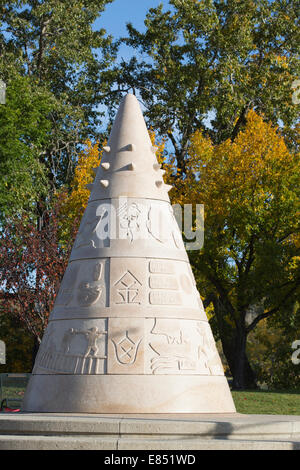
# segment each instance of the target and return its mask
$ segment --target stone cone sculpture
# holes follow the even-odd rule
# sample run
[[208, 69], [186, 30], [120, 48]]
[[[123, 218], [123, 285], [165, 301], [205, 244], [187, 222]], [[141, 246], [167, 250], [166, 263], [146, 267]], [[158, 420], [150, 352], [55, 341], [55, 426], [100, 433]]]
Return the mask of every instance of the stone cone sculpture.
[[217, 413], [236, 412], [223, 369], [195, 282], [179, 229], [168, 196], [169, 187], [163, 181], [163, 173], [157, 161], [138, 101], [134, 95], [128, 94], [123, 98], [102, 160], [91, 188], [91, 193], [56, 301], [38, 353], [32, 375], [25, 394], [22, 410], [30, 412], [99, 413]]

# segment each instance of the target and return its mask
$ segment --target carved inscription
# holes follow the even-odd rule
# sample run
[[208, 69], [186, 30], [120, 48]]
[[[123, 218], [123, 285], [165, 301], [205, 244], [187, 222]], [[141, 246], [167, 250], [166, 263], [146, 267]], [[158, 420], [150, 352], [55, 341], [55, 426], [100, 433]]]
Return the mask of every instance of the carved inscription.
[[174, 274], [174, 264], [171, 262], [167, 261], [155, 260], [151, 260], [149, 264], [149, 269], [150, 273], [165, 274]]
[[178, 288], [178, 283], [176, 277], [166, 276], [160, 276], [156, 275], [158, 276], [150, 276], [149, 280], [149, 284], [150, 288], [157, 289], [166, 289], [177, 290]]
[[150, 304], [155, 305], [179, 305], [181, 304], [181, 300], [180, 295], [178, 292], [165, 291], [160, 291], [156, 290], [158, 291], [151, 291], [149, 295], [149, 298]]

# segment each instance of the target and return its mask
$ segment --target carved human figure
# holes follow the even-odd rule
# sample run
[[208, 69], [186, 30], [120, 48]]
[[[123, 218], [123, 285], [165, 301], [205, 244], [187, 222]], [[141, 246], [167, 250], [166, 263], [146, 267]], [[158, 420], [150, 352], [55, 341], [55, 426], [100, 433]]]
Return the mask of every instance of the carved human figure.
[[106, 334], [108, 332], [106, 331], [99, 331], [97, 327], [93, 327], [88, 330], [81, 331], [77, 330], [76, 331], [77, 334], [81, 334], [84, 335], [87, 340], [87, 347], [84, 356], [88, 356], [90, 354], [96, 355], [98, 351], [97, 339], [102, 335]]
[[76, 330], [73, 328], [69, 328], [64, 334], [63, 338], [62, 339], [61, 348], [63, 353], [66, 354], [68, 353], [70, 349], [72, 337], [73, 339], [76, 334]]

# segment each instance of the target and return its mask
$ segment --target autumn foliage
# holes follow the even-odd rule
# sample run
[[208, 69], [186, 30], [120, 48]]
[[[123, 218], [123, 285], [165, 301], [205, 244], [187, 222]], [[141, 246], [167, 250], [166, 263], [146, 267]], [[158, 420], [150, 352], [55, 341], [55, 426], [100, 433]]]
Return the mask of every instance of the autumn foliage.
[[204, 204], [205, 220], [205, 236], [204, 247], [201, 252], [190, 252], [190, 258], [201, 294], [205, 297], [205, 305], [213, 304], [215, 334], [222, 339], [223, 348], [237, 388], [252, 386], [255, 382], [246, 353], [247, 336], [262, 319], [282, 314], [286, 305], [296, 301], [300, 277], [299, 228], [299, 155], [289, 150], [279, 128], [274, 127], [254, 111], [250, 110], [244, 127], [233, 140], [228, 139], [216, 145], [200, 130], [196, 131], [191, 138], [185, 178], [177, 178], [171, 202]]
[[83, 148], [79, 154], [69, 192], [67, 188], [63, 188], [56, 193], [56, 198], [60, 204], [60, 214], [59, 233], [61, 240], [66, 242], [69, 240], [71, 232], [75, 229], [78, 228], [85, 209], [87, 205], [90, 193], [86, 186], [94, 181], [95, 175], [93, 169], [99, 167], [102, 153], [99, 149], [99, 142], [92, 143], [90, 139], [86, 140]]
[[41, 341], [61, 280], [66, 268], [74, 236], [70, 239], [68, 244], [63, 247], [59, 239], [59, 211], [60, 207], [56, 204], [50, 211], [45, 210], [42, 221], [39, 226], [25, 217], [5, 227], [1, 233], [0, 242], [0, 282], [3, 287], [1, 301], [1, 310], [19, 318], [36, 340]]

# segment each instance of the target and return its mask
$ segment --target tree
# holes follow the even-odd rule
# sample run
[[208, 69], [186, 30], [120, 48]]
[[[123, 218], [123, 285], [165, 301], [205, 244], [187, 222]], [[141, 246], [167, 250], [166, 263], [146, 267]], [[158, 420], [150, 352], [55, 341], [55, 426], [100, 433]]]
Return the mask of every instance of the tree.
[[300, 390], [300, 365], [292, 356], [295, 351], [292, 346], [295, 342], [299, 341], [300, 321], [300, 313], [299, 302], [292, 297], [279, 315], [261, 320], [255, 329], [250, 332], [247, 344], [247, 353], [256, 375], [259, 382], [267, 385], [269, 389], [290, 390]]
[[36, 201], [46, 196], [48, 187], [44, 163], [39, 158], [39, 153], [50, 143], [51, 124], [47, 117], [50, 111], [54, 109], [56, 103], [52, 95], [46, 90], [31, 83], [29, 78], [16, 73], [11, 78], [7, 89], [6, 104], [0, 106], [0, 215], [2, 223], [8, 218], [21, 213], [33, 214], [36, 210]]
[[22, 373], [27, 372], [31, 372], [32, 368], [32, 353], [34, 346], [34, 337], [29, 333], [24, 324], [20, 322], [19, 318], [8, 314], [7, 309], [7, 301], [5, 302], [0, 302], [0, 338], [6, 345], [6, 364], [0, 364], [0, 372], [3, 373], [18, 372]]
[[37, 346], [41, 341], [42, 335], [48, 321], [59, 285], [66, 268], [75, 235], [75, 231], [68, 244], [61, 245], [59, 238], [59, 204], [57, 203], [50, 212], [45, 210], [43, 216], [45, 222], [40, 228], [25, 215], [12, 225], [8, 225], [1, 231], [0, 244], [0, 281], [2, 288], [1, 303], [1, 309], [10, 314], [19, 318], [36, 340]]
[[[167, 135], [173, 147], [180, 178], [185, 174], [190, 137], [199, 128], [215, 142], [219, 143], [229, 138], [233, 141], [245, 124], [247, 111], [252, 108], [261, 113], [275, 125], [281, 120], [289, 133], [298, 117], [298, 106], [293, 103], [292, 96], [294, 92], [292, 85], [299, 74], [299, 30], [297, 26], [298, 19], [296, 2], [291, 0], [259, 1], [216, 0], [170, 0], [171, 11], [163, 11], [163, 5], [150, 9], [145, 20], [146, 31], [142, 34], [131, 25], [127, 25], [129, 35], [124, 42], [142, 54], [127, 62], [123, 61], [116, 83], [120, 90], [131, 88], [138, 92], [146, 107], [146, 115], [154, 129], [161, 135]], [[211, 120], [210, 126], [206, 119]]]
[[93, 182], [95, 177], [95, 172], [100, 164], [102, 155], [102, 151], [99, 151], [99, 142], [93, 143], [89, 139], [85, 142], [85, 146], [79, 154], [76, 167], [75, 166], [74, 176], [70, 184], [70, 192], [65, 186], [58, 191], [55, 196], [58, 201], [60, 201], [60, 224], [59, 228], [60, 232], [60, 239], [63, 241], [68, 241], [72, 232], [74, 231], [74, 227], [78, 228], [89, 198], [90, 192], [87, 185]]
[[[213, 303], [215, 316], [212, 323], [221, 339], [224, 353], [233, 376], [235, 389], [255, 386], [255, 378], [246, 353], [247, 336], [263, 318], [280, 317], [292, 298], [299, 295], [300, 266], [299, 261], [299, 154], [289, 151], [279, 131], [251, 109], [248, 114], [245, 129], [239, 133], [233, 142], [230, 138], [216, 145], [199, 130], [192, 136], [185, 178], [177, 181], [171, 193], [173, 202], [203, 203], [205, 208], [205, 241], [203, 250], [189, 252], [191, 263], [198, 282], [200, 292], [204, 295], [206, 305]], [[251, 310], [256, 315], [247, 323]]]
[[[72, 180], [75, 163], [74, 158], [86, 138], [97, 130], [101, 113], [96, 109], [101, 100], [100, 94], [110, 89], [110, 84], [102, 75], [114, 59], [116, 50], [111, 37], [105, 37], [105, 30], [96, 30], [92, 27], [94, 22], [111, 0], [71, 0], [67, 2], [60, 0], [50, 0], [44, 1], [31, 0], [23, 1], [1, 2], [0, 61], [0, 76], [7, 83], [8, 110], [1, 109], [6, 130], [12, 138], [4, 156], [0, 155], [5, 161], [8, 179], [12, 180], [21, 172], [25, 165], [43, 172], [44, 192], [51, 195], [58, 187]], [[35, 208], [39, 218], [46, 198], [41, 190], [41, 201], [37, 198]], [[21, 114], [24, 110], [29, 117], [28, 121], [24, 119], [20, 130], [16, 132], [16, 125], [21, 121]], [[23, 78], [22, 85], [16, 86], [15, 81], [16, 75]], [[9, 119], [12, 115], [12, 111], [16, 112], [19, 119]], [[21, 149], [25, 156], [20, 164], [20, 154]], [[31, 151], [31, 162], [26, 158]], [[19, 204], [14, 210], [18, 215]], [[22, 89], [22, 94], [15, 94]], [[36, 136], [33, 131], [35, 125]], [[23, 145], [20, 150], [21, 141]]]

